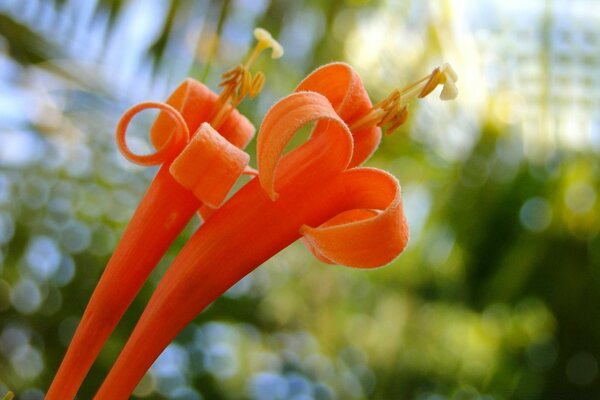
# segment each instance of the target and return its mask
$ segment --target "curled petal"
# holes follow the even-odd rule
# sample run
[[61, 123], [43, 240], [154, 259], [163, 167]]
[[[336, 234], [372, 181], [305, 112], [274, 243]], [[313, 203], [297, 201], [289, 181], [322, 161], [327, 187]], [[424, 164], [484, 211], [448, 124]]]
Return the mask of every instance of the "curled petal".
[[[187, 124], [190, 132], [196, 133], [202, 121], [207, 123], [219, 96], [203, 84], [195, 80], [188, 78], [182, 82], [170, 96], [167, 103], [180, 112]], [[254, 135], [255, 129], [251, 122], [235, 109], [228, 113], [218, 132], [236, 147], [243, 148], [248, 144]], [[150, 135], [151, 141], [155, 148], [160, 148], [170, 135], [171, 128], [169, 117], [166, 113], [161, 112], [152, 126]]]
[[408, 228], [403, 211], [399, 183], [391, 174], [377, 169], [367, 168], [356, 168], [344, 172], [345, 185], [347, 186], [346, 211], [317, 227], [303, 226], [300, 231], [308, 248], [316, 257], [325, 262], [359, 268], [373, 268], [387, 264], [400, 254], [408, 240]]
[[176, 181], [189, 190], [201, 201], [207, 205], [214, 208], [220, 207], [230, 190], [247, 166], [250, 157], [247, 153], [231, 144], [207, 123], [203, 123], [190, 142], [176, 159], [172, 163], [169, 171]]
[[[318, 68], [305, 78], [297, 87], [295, 91], [313, 91], [321, 94], [328, 98], [336, 111], [345, 122], [349, 123], [361, 117], [370, 111], [372, 104], [359, 76], [350, 65], [343, 63], [331, 63]], [[368, 158], [379, 145], [381, 138], [381, 129], [375, 125], [352, 132], [354, 143], [354, 153], [349, 166], [353, 167], [358, 165]], [[314, 136], [327, 128], [321, 124], [315, 127]]]
[[[189, 137], [189, 132], [185, 121], [182, 116], [175, 108], [168, 104], [157, 102], [142, 102], [132, 107], [125, 112], [118, 123], [116, 130], [116, 136], [117, 144], [122, 154], [130, 161], [137, 164], [147, 166], [160, 164], [175, 157], [184, 146]], [[133, 153], [126, 144], [126, 133], [129, 123], [136, 114], [148, 108], [157, 108], [162, 110], [161, 114], [170, 119], [170, 129], [167, 130], [168, 134], [158, 147], [156, 152], [148, 155], [138, 155]]]
[[[325, 142], [325, 148], [321, 148], [320, 151], [327, 151], [331, 162], [327, 168], [340, 172], [346, 168], [351, 157], [353, 145], [350, 132], [347, 126], [334, 110], [328, 99], [318, 93], [310, 92], [296, 92], [282, 99], [271, 108], [266, 115], [261, 126], [257, 142], [257, 157], [260, 183], [271, 199], [276, 200], [278, 195], [276, 191], [276, 171], [285, 148], [299, 129], [311, 122], [320, 121], [329, 128], [322, 132], [330, 139]], [[322, 174], [332, 173], [323, 169]]]

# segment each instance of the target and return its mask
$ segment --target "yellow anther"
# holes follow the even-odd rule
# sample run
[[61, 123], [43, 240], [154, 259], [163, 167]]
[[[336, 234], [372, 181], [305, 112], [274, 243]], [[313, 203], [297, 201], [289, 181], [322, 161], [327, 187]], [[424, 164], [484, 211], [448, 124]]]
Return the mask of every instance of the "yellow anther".
[[450, 100], [456, 98], [458, 91], [456, 84], [458, 77], [456, 73], [447, 62], [441, 66], [436, 68], [427, 76], [417, 81], [401, 90], [395, 89], [385, 98], [372, 106], [369, 112], [358, 118], [350, 124], [350, 129], [354, 131], [374, 126], [379, 126], [386, 127], [387, 133], [391, 133], [405, 122], [408, 117], [408, 102], [414, 98], [422, 98], [428, 95], [439, 85], [444, 85], [440, 97], [443, 100]]
[[255, 74], [255, 75], [252, 81], [250, 88], [249, 96], [251, 99], [255, 97], [262, 89], [264, 85], [266, 79], [265, 75], [261, 72], [260, 71]]
[[222, 81], [218, 86], [223, 88], [215, 105], [215, 110], [210, 122], [214, 129], [218, 129], [231, 110], [239, 105], [246, 96], [253, 98], [262, 90], [265, 81], [265, 77], [263, 73], [259, 71], [253, 76], [250, 72], [251, 67], [262, 52], [267, 49], [272, 49], [271, 58], [280, 58], [283, 54], [283, 47], [272, 37], [270, 33], [261, 28], [256, 28], [254, 34], [258, 42], [245, 63], [234, 68], [222, 74]]
[[458, 92], [456, 84], [458, 77], [456, 73], [448, 63], [444, 63], [441, 67], [435, 68], [427, 82], [418, 97], [421, 98], [426, 96], [434, 90], [440, 83], [443, 87], [440, 97], [443, 100], [452, 100], [457, 96]]

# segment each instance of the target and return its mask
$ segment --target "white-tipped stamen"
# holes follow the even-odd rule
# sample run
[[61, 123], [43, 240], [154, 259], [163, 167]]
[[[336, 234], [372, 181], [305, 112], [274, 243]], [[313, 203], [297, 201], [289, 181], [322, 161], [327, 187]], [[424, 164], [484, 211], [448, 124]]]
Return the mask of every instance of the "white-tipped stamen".
[[436, 68], [427, 76], [419, 80], [401, 90], [395, 89], [390, 93], [390, 95], [374, 105], [368, 113], [360, 117], [350, 124], [350, 129], [354, 131], [374, 126], [387, 127], [387, 134], [391, 133], [405, 122], [408, 116], [408, 104], [415, 98], [422, 98], [427, 96], [439, 85], [443, 86], [440, 96], [441, 100], [453, 100], [458, 94], [458, 89], [456, 85], [458, 77], [455, 71], [447, 62]]

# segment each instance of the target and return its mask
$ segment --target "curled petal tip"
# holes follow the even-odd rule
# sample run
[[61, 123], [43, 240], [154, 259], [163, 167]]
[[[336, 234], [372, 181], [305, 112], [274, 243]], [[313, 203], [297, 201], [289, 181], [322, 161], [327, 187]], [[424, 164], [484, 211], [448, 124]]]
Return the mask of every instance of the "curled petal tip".
[[296, 92], [278, 101], [266, 114], [261, 125], [257, 141], [257, 159], [260, 183], [266, 193], [274, 202], [278, 195], [275, 190], [280, 188], [276, 183], [276, 172], [286, 146], [301, 128], [310, 123], [325, 120], [327, 124], [332, 123], [328, 130], [328, 134], [323, 141], [323, 145], [332, 147], [328, 148], [331, 153], [331, 168], [337, 172], [346, 168], [351, 158], [353, 146], [352, 137], [348, 127], [336, 112], [328, 99], [319, 93], [305, 91], [307, 92]]
[[218, 208], [225, 200], [227, 195], [239, 177], [246, 169], [249, 159], [249, 155], [229, 142], [222, 136], [208, 123], [202, 123], [197, 132], [188, 144], [170, 166], [169, 170], [174, 179], [180, 184], [192, 192], [202, 202], [213, 208]]
[[[186, 123], [179, 111], [169, 104], [160, 102], [146, 101], [138, 104], [132, 107], [125, 112], [118, 123], [116, 131], [116, 139], [118, 147], [122, 154], [130, 161], [143, 166], [158, 165], [176, 156], [185, 145], [189, 139], [189, 131]], [[165, 143], [154, 153], [146, 155], [139, 155], [132, 152], [127, 145], [125, 138], [128, 126], [135, 115], [144, 110], [151, 108], [157, 108], [165, 112], [173, 121], [174, 126], [170, 135]]]

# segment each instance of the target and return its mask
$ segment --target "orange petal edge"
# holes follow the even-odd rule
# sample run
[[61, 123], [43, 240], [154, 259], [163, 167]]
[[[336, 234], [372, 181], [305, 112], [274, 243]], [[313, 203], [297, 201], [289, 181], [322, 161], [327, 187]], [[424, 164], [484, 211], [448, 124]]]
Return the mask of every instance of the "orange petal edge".
[[260, 184], [274, 202], [279, 197], [275, 189], [276, 171], [280, 160], [287, 145], [300, 128], [311, 122], [327, 120], [336, 124], [339, 129], [329, 129], [325, 131], [332, 136], [331, 140], [341, 144], [347, 148], [331, 155], [340, 157], [339, 162], [339, 171], [344, 170], [350, 161], [353, 147], [352, 136], [349, 129], [345, 123], [338, 115], [327, 98], [317, 92], [295, 92], [278, 101], [267, 113], [261, 125], [257, 141], [257, 158]]
[[354, 168], [344, 172], [348, 188], [347, 211], [336, 216], [318, 227], [303, 226], [300, 231], [306, 246], [321, 261], [358, 268], [374, 268], [387, 264], [397, 257], [404, 248], [408, 240], [408, 228], [402, 207], [400, 186], [395, 177], [387, 172], [372, 168]]

